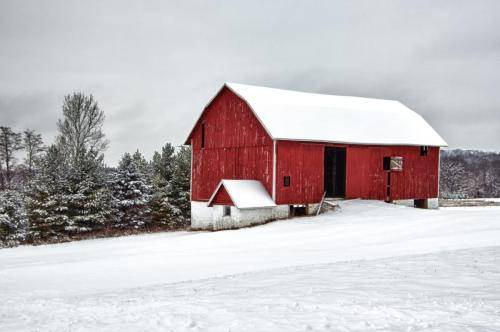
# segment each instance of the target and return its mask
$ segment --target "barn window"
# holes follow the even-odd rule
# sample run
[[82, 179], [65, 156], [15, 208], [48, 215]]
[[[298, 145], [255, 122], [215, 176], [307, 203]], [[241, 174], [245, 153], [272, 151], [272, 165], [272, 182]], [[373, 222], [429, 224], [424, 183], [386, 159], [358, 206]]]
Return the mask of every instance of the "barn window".
[[231, 207], [229, 206], [223, 206], [223, 216], [231, 216]]
[[205, 125], [206, 124], [202, 123], [201, 128], [201, 147], [202, 149], [205, 148]]
[[426, 146], [421, 146], [420, 149], [420, 156], [427, 156], [428, 152], [428, 147]]
[[285, 187], [289, 187], [290, 185], [290, 180], [291, 182], [290, 176], [284, 176], [284, 182], [283, 182]]

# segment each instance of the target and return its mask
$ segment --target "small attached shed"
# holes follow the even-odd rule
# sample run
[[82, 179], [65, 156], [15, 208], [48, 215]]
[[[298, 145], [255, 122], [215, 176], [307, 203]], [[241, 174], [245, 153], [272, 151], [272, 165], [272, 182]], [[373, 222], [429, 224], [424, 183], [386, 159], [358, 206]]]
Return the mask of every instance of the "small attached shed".
[[[230, 83], [226, 83], [206, 105], [185, 142], [192, 147], [191, 199], [192, 227], [210, 229], [232, 228], [279, 218], [285, 218], [296, 211], [314, 212], [324, 197], [352, 199], [356, 198], [381, 200], [427, 207], [437, 207], [439, 175], [439, 149], [447, 144], [422, 117], [398, 101], [316, 94]], [[251, 191], [259, 198], [258, 204], [244, 205]], [[226, 182], [229, 180], [245, 180], [241, 182]]]
[[[276, 205], [260, 181], [254, 180], [221, 180], [221, 181], [208, 201], [207, 206], [213, 209], [211, 223], [207, 226], [217, 229], [237, 228], [265, 222], [280, 217], [277, 213]], [[207, 225], [197, 224], [195, 228], [206, 228]], [[288, 213], [287, 209], [282, 217], [286, 217]]]

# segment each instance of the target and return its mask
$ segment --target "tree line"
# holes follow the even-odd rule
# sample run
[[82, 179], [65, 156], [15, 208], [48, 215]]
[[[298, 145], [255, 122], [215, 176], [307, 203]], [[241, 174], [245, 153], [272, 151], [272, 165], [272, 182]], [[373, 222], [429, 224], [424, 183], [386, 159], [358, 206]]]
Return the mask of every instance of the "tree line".
[[441, 151], [440, 164], [441, 168], [440, 177], [440, 197], [445, 198], [454, 198], [458, 199], [467, 198], [477, 198], [500, 197], [500, 153], [471, 150], [464, 150], [457, 149], [453, 150], [445, 150]]
[[[117, 167], [105, 167], [104, 156], [108, 143], [102, 128], [106, 117], [93, 96], [80, 93], [74, 93], [63, 98], [62, 116], [57, 122], [58, 134], [53, 144], [45, 146], [40, 133], [30, 129], [18, 133], [5, 126], [0, 127], [0, 246], [12, 246], [25, 243], [45, 243], [67, 241], [74, 239], [147, 231], [186, 229], [190, 220], [189, 194], [191, 153], [189, 147], [176, 148], [168, 142], [159, 151], [155, 151], [151, 160], [146, 160], [139, 150], [123, 155]], [[22, 161], [18, 160], [21, 155], [25, 156]]]

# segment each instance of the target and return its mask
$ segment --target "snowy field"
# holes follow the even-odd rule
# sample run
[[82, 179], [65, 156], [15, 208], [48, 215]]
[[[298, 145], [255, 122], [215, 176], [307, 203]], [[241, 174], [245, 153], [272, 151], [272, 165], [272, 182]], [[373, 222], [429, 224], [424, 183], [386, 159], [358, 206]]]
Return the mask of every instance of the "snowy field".
[[329, 330], [364, 331], [373, 330], [500, 331], [500, 207], [478, 207], [457, 209], [421, 210], [368, 201], [345, 202], [340, 213], [275, 222], [262, 226], [232, 231], [168, 233], [86, 241], [36, 247], [22, 247], [0, 250], [0, 330], [9, 331], [23, 330], [50, 331], [73, 330], [212, 331]]

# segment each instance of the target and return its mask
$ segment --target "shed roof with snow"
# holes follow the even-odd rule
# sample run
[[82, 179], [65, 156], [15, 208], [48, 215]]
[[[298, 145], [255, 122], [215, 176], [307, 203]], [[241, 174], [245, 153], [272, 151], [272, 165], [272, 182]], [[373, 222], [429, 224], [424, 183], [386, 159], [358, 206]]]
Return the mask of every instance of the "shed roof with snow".
[[412, 145], [447, 146], [446, 142], [440, 136], [421, 116], [398, 101], [356, 97], [340, 96], [309, 93], [255, 86], [232, 83], [225, 83], [221, 89], [227, 87], [247, 103], [272, 139], [283, 140], [326, 142], [371, 145]]
[[234, 206], [240, 209], [260, 208], [267, 207], [275, 207], [276, 205], [267, 191], [261, 182], [256, 180], [231, 180], [223, 179], [219, 184], [212, 195], [207, 204], [208, 206], [212, 206], [217, 195], [221, 190], [225, 190], [227, 193]]

